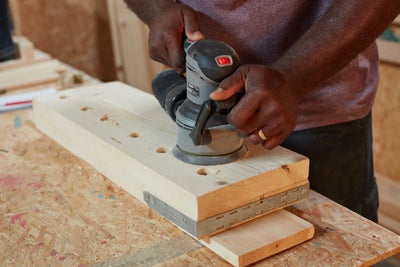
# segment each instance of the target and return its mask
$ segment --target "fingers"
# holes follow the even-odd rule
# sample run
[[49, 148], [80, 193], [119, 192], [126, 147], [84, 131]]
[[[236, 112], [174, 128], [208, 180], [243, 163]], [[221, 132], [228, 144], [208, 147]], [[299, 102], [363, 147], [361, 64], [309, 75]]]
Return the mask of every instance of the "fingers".
[[177, 25], [172, 25], [168, 27], [170, 28], [159, 30], [156, 28], [150, 31], [148, 47], [149, 47], [149, 54], [150, 58], [163, 64], [171, 67], [181, 73], [185, 68], [185, 57], [182, 45], [182, 33], [176, 30]]
[[253, 132], [248, 136], [248, 140], [253, 144], [256, 145], [261, 144], [265, 148], [269, 150], [277, 146], [282, 143], [287, 136], [285, 130], [281, 130], [281, 128], [277, 127], [271, 127], [267, 125]]
[[245, 82], [247, 74], [247, 70], [246, 66], [244, 67], [240, 67], [231, 75], [225, 79], [220, 83], [218, 88], [213, 92], [209, 95], [212, 100], [218, 101], [227, 99], [243, 88], [245, 87]]
[[236, 127], [240, 133], [248, 137], [249, 141], [254, 144], [261, 144], [267, 149], [271, 149], [283, 142], [294, 129], [296, 121], [298, 103], [291, 90], [285, 82], [280, 73], [271, 69], [258, 65], [243, 65], [236, 72], [222, 82], [217, 90], [210, 94], [210, 97], [215, 100], [222, 100], [228, 98], [241, 89], [245, 87], [245, 94], [229, 113], [227, 118], [228, 122]]
[[152, 59], [171, 67], [181, 74], [185, 71], [185, 54], [183, 48], [183, 34], [185, 33], [188, 39], [195, 41], [205, 38], [201, 32], [198, 24], [195, 11], [189, 7], [181, 4], [176, 4], [176, 6], [167, 10], [164, 16], [151, 25], [149, 37], [149, 54]]
[[183, 9], [183, 16], [185, 33], [187, 38], [192, 41], [197, 41], [205, 38], [203, 34], [201, 33], [200, 28], [197, 22], [196, 14], [193, 10], [189, 9]]

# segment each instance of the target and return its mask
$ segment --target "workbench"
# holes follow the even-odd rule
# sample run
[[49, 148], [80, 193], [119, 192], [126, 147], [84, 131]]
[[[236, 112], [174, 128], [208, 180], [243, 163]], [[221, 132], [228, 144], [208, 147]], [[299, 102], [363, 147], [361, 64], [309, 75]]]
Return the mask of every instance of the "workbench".
[[[0, 124], [2, 128], [0, 138], [0, 211], [3, 215], [0, 219], [0, 266], [6, 266], [154, 266], [230, 266], [225, 261], [122, 189], [85, 162], [73, 155], [38, 130], [30, 118], [31, 110], [27, 109], [0, 114]], [[386, 229], [354, 213], [319, 194], [312, 191], [308, 199], [287, 209], [315, 226], [315, 236], [311, 240], [257, 263], [256, 266], [368, 266], [400, 252], [400, 237]]]

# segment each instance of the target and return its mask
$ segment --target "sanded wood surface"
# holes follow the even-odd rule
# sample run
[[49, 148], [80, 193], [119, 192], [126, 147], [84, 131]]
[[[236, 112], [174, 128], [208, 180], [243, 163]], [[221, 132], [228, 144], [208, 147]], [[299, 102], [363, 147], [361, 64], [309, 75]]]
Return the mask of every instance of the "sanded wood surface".
[[[0, 123], [2, 127], [0, 138], [0, 211], [4, 215], [0, 217], [0, 265], [23, 266], [93, 266], [197, 266], [231, 266], [227, 262], [191, 238], [120, 187], [36, 129], [30, 118], [28, 109], [8, 113], [0, 114]], [[314, 238], [306, 242], [259, 262], [256, 266], [368, 266], [400, 251], [400, 237], [380, 226], [367, 220], [312, 191], [308, 200], [295, 205], [291, 212], [313, 224], [316, 230]]]
[[139, 199], [143, 200], [143, 192], [149, 192], [195, 221], [201, 220], [242, 206], [307, 183], [309, 160], [305, 157], [281, 147], [268, 152], [259, 146], [250, 147], [247, 156], [240, 160], [229, 164], [204, 167], [184, 163], [176, 159], [171, 152], [176, 143], [176, 125], [167, 116], [153, 96], [144, 92], [118, 82], [114, 82], [90, 87], [64, 91], [57, 95], [42, 97], [34, 100], [35, 122], [37, 127], [74, 153], [90, 163], [96, 168]]

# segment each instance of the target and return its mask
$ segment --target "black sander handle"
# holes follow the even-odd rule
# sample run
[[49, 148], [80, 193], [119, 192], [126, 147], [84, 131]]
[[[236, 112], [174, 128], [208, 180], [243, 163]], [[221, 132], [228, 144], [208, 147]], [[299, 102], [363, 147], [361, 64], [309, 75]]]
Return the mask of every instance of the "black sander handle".
[[241, 90], [229, 98], [225, 100], [219, 101], [215, 101], [210, 99], [203, 104], [197, 117], [195, 126], [192, 130], [189, 135], [194, 145], [198, 146], [201, 145], [205, 145], [210, 144], [212, 140], [210, 132], [206, 127], [206, 124], [211, 117], [211, 116], [219, 114], [223, 115], [227, 115], [234, 106], [240, 99], [243, 95], [245, 91]]

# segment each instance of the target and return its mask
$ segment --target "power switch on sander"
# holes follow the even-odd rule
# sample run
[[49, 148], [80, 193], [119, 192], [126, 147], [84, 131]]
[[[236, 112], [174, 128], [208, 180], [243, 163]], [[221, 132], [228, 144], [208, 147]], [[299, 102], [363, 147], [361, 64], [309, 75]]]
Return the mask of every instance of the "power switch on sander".
[[184, 46], [186, 54], [186, 78], [173, 70], [167, 70], [160, 73], [153, 79], [152, 84], [153, 93], [167, 113], [177, 124], [177, 144], [173, 151], [174, 156], [185, 162], [198, 165], [211, 165], [228, 163], [237, 160], [246, 154], [247, 149], [243, 143], [243, 138], [232, 125], [228, 124], [226, 118], [228, 113], [240, 99], [244, 92], [237, 93], [228, 99], [221, 101], [210, 100], [209, 96], [218, 86], [221, 81], [233, 73], [239, 67], [239, 57], [232, 47], [223, 42], [209, 39], [194, 42], [185, 41]]

